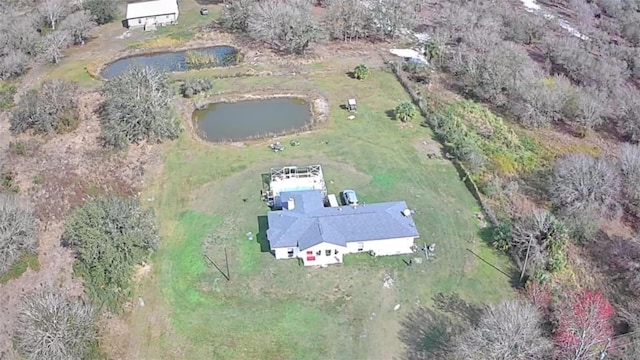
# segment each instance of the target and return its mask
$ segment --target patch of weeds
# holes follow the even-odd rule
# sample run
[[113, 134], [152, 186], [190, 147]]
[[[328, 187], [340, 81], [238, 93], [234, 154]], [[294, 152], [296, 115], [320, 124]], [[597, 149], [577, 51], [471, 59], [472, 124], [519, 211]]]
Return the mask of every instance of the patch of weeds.
[[86, 190], [86, 194], [94, 198], [98, 197], [102, 194], [102, 190], [99, 185], [96, 184], [92, 184], [88, 186]]
[[184, 41], [167, 36], [168, 37], [163, 37], [147, 40], [130, 45], [131, 48], [138, 49], [144, 49], [165, 48], [169, 48], [181, 45]]
[[462, 160], [471, 164], [472, 171], [477, 172], [494, 171], [500, 174], [509, 176], [519, 173], [528, 173], [540, 167], [543, 162], [543, 151], [533, 138], [520, 136], [499, 117], [483, 106], [472, 101], [465, 100], [442, 105], [438, 112], [437, 127], [438, 134], [446, 141], [456, 156]]
[[0, 80], [0, 109], [8, 109], [12, 107], [14, 103], [14, 96], [16, 92], [16, 87], [15, 83], [10, 81], [4, 80]]
[[35, 185], [40, 185], [44, 183], [45, 178], [43, 174], [38, 174], [33, 177], [32, 182]]
[[6, 273], [0, 275], [0, 284], [19, 277], [29, 268], [30, 268], [36, 272], [40, 270], [40, 266], [37, 254], [33, 253], [27, 253], [22, 256]]
[[6, 171], [0, 174], [0, 191], [6, 191], [15, 193], [19, 193], [19, 188], [14, 182], [15, 178], [15, 174], [11, 171]]
[[11, 141], [9, 144], [9, 149], [13, 154], [22, 156], [26, 155], [27, 151], [27, 143], [23, 141]]

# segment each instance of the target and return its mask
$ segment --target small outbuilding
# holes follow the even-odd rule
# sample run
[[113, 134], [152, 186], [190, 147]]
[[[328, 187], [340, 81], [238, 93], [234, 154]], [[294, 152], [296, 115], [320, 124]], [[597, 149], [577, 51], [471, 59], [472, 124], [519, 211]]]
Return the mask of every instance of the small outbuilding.
[[171, 25], [177, 22], [179, 14], [178, 4], [177, 0], [155, 0], [151, 1], [131, 3], [127, 4], [126, 17], [126, 28], [138, 28], [142, 27], [146, 29], [153, 29], [158, 26]]

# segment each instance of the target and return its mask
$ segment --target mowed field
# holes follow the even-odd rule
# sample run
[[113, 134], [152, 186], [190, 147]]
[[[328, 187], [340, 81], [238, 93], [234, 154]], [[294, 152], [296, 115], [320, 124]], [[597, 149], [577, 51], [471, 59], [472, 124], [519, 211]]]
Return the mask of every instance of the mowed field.
[[[434, 294], [458, 292], [465, 300], [476, 303], [494, 302], [512, 295], [509, 278], [470, 252], [507, 273], [512, 270], [507, 259], [498, 255], [483, 241], [476, 217], [479, 208], [451, 163], [445, 160], [430, 160], [419, 151], [421, 142], [432, 138], [430, 130], [419, 125], [421, 118], [408, 125], [391, 119], [389, 112], [408, 97], [391, 73], [376, 71], [365, 81], [352, 80], [344, 72], [324, 71], [295, 76], [234, 78], [215, 81], [215, 92], [251, 92], [268, 90], [277, 93], [315, 92], [323, 94], [330, 103], [330, 120], [311, 133], [283, 137], [278, 140], [287, 145], [295, 137], [301, 144], [276, 154], [268, 149], [269, 140], [251, 142], [244, 146], [210, 144], [195, 139], [186, 131], [178, 141], [168, 143], [162, 171], [140, 198], [156, 209], [161, 226], [162, 247], [153, 257], [152, 270], [133, 297], [143, 297], [146, 306], [136, 306], [126, 315], [127, 331], [111, 330], [104, 342], [109, 354], [117, 358], [156, 359], [389, 359], [400, 356], [404, 346], [397, 336], [407, 315], [418, 306], [431, 306]], [[437, 259], [407, 267], [403, 261], [412, 256], [371, 258], [367, 255], [347, 256], [344, 264], [325, 268], [304, 268], [295, 261], [274, 260], [264, 237], [266, 206], [260, 199], [261, 175], [274, 166], [322, 164], [330, 193], [337, 193], [346, 188], [354, 188], [363, 202], [405, 200], [416, 212], [414, 217], [421, 236], [420, 243], [436, 243]], [[356, 120], [347, 120], [347, 112], [339, 107], [349, 96], [358, 98], [359, 109]], [[205, 254], [224, 269], [224, 248], [228, 253], [231, 280], [227, 281], [205, 258]], [[393, 278], [387, 287], [383, 286], [385, 277]]]

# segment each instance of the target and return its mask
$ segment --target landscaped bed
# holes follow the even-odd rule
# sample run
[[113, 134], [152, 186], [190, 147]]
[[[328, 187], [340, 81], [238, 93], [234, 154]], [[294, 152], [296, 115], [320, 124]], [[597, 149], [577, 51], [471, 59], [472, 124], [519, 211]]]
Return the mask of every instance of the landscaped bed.
[[[477, 258], [472, 252], [506, 273], [510, 272], [509, 262], [486, 245], [480, 235], [483, 231], [474, 215], [480, 210], [450, 161], [426, 158], [416, 151], [414, 143], [431, 137], [429, 130], [418, 125], [420, 120], [405, 124], [390, 119], [387, 113], [408, 97], [390, 73], [375, 71], [366, 81], [356, 81], [339, 72], [327, 72], [289, 77], [255, 77], [216, 80], [216, 88], [233, 93], [250, 92], [258, 87], [284, 90], [319, 91], [326, 95], [331, 108], [328, 123], [317, 131], [278, 138], [286, 144], [295, 139], [301, 144], [276, 155], [268, 149], [268, 141], [243, 147], [224, 145], [213, 147], [186, 135], [168, 146], [162, 174], [143, 194], [157, 210], [162, 227], [163, 243], [153, 262], [155, 270], [136, 295], [145, 299], [145, 306], [135, 308], [127, 319], [131, 329], [125, 334], [108, 333], [106, 343], [115, 342], [130, 346], [120, 351], [145, 358], [234, 359], [350, 359], [391, 358], [402, 353], [402, 342], [397, 338], [405, 316], [418, 305], [430, 306], [435, 294], [457, 292], [465, 299], [479, 303], [496, 301], [512, 294], [508, 277]], [[382, 258], [354, 255], [345, 257], [345, 264], [323, 269], [303, 268], [295, 261], [277, 261], [269, 252], [264, 233], [266, 204], [260, 200], [261, 177], [271, 166], [322, 163], [329, 192], [336, 193], [345, 188], [356, 188], [363, 203], [403, 198], [415, 212], [414, 218], [423, 242], [437, 244], [437, 259], [408, 267], [403, 261], [413, 256], [394, 256]], [[355, 120], [347, 120], [348, 113], [340, 107], [352, 93], [358, 94], [358, 112]], [[225, 248], [228, 256], [231, 281], [227, 281], [203, 255], [225, 267]]]

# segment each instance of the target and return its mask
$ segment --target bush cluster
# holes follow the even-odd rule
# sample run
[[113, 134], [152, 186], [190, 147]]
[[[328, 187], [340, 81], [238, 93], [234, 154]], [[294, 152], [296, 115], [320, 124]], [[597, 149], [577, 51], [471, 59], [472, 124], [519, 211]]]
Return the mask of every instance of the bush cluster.
[[1, 192], [2, 187], [0, 184], [0, 273], [5, 273], [26, 253], [35, 253], [37, 248], [36, 221], [33, 211], [29, 206], [19, 200], [15, 195]]
[[158, 228], [153, 211], [141, 208], [137, 200], [109, 197], [101, 199], [89, 201], [75, 210], [66, 223], [64, 235], [65, 244], [73, 248], [76, 254], [75, 272], [85, 278], [86, 291], [97, 303], [107, 306], [116, 312], [128, 295], [130, 281], [134, 270], [134, 266], [146, 260], [152, 251], [158, 248], [159, 241]]
[[104, 100], [100, 114], [102, 137], [105, 146], [120, 149], [127, 147], [131, 143], [137, 143], [142, 141], [153, 142], [161, 142], [167, 139], [175, 139], [181, 132], [180, 124], [175, 114], [172, 104], [173, 93], [169, 85], [169, 79], [165, 73], [150, 67], [132, 67], [120, 75], [108, 81], [102, 89]]
[[39, 90], [29, 90], [26, 94], [21, 97], [19, 102], [13, 111], [10, 120], [12, 133], [21, 133], [31, 128], [35, 133], [47, 134], [64, 133], [74, 130], [79, 124], [78, 102], [77, 100], [78, 88], [76, 83], [59, 80], [48, 80], [44, 82]]
[[180, 87], [180, 92], [185, 98], [190, 98], [202, 92], [210, 91], [213, 87], [213, 83], [210, 79], [198, 78], [189, 78], [182, 83]]

